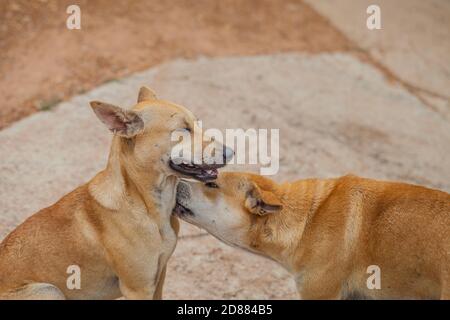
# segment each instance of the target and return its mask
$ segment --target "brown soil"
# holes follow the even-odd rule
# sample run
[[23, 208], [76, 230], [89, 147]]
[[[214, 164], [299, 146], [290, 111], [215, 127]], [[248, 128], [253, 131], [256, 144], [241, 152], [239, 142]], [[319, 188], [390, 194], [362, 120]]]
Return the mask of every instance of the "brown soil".
[[[247, 55], [294, 51], [318, 52], [327, 51], [346, 51], [353, 48], [352, 44], [323, 18], [305, 4], [298, 0], [273, 1], [269, 0], [181, 0], [169, 1], [137, 0], [121, 1], [99, 0], [59, 0], [1, 0], [0, 6], [0, 93], [2, 100], [0, 107], [0, 129], [23, 117], [41, 109], [50, 108], [57, 102], [106, 82], [178, 57], [193, 58], [198, 56]], [[67, 5], [76, 3], [81, 7], [82, 30], [68, 30], [65, 25], [67, 16], [66, 11]]]

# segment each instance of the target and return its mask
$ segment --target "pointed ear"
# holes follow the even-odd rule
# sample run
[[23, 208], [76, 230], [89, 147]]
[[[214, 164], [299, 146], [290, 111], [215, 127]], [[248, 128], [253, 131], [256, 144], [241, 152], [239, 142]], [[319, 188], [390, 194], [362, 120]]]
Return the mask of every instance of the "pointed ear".
[[135, 112], [131, 110], [126, 110], [116, 106], [110, 104], [97, 101], [91, 101], [90, 104], [93, 110], [99, 119], [114, 133], [124, 137], [130, 138], [142, 131], [144, 127], [144, 123], [141, 117]]
[[137, 101], [138, 103], [144, 101], [152, 100], [157, 99], [156, 94], [149, 88], [145, 86], [144, 86], [140, 88]]
[[273, 192], [260, 189], [258, 185], [253, 182], [247, 194], [245, 202], [245, 206], [251, 213], [263, 216], [269, 213], [273, 213], [282, 210], [282, 203]]

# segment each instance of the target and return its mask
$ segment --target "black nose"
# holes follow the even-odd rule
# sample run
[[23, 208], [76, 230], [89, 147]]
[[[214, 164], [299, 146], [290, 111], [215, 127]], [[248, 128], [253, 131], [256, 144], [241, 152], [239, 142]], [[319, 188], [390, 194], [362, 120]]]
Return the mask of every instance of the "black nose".
[[180, 181], [177, 186], [177, 196], [176, 194], [177, 201], [189, 200], [191, 197], [190, 187], [186, 182]]
[[231, 148], [224, 146], [223, 158], [224, 162], [224, 163], [228, 163], [233, 157], [234, 156], [234, 152]]

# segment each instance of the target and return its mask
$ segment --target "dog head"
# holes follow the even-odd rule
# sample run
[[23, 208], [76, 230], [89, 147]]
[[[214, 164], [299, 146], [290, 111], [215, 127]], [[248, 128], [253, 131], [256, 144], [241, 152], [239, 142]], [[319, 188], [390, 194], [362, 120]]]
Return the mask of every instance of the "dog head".
[[[91, 102], [91, 106], [97, 116], [115, 135], [112, 148], [112, 152], [119, 154], [121, 160], [136, 171], [155, 169], [166, 174], [186, 175], [202, 181], [212, 180], [217, 177], [217, 169], [224, 166], [233, 156], [232, 150], [224, 146], [219, 142], [214, 142], [213, 150], [221, 150], [222, 161], [213, 161], [205, 154], [200, 161], [194, 162], [192, 156], [176, 159], [171, 158], [172, 149], [178, 142], [173, 139], [174, 133], [181, 133], [181, 136], [188, 137], [190, 141], [200, 141], [202, 148], [206, 147], [201, 131], [198, 127], [196, 118], [189, 110], [182, 106], [163, 100], [158, 99], [153, 91], [146, 87], [141, 87], [138, 97], [138, 103], [130, 109], [126, 109], [107, 103], [96, 101]], [[194, 143], [190, 146], [193, 154]]]
[[204, 183], [182, 180], [177, 186], [177, 203], [173, 213], [186, 221], [205, 229], [213, 235], [226, 243], [246, 249], [254, 251], [256, 238], [253, 233], [259, 233], [268, 218], [282, 210], [282, 204], [276, 192], [276, 184], [270, 180], [260, 176], [249, 174], [226, 172], [220, 174], [216, 181]]

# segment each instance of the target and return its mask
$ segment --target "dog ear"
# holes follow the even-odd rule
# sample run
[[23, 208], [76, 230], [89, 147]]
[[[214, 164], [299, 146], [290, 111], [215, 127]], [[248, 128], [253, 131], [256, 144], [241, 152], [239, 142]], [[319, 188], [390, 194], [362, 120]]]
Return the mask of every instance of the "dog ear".
[[97, 101], [91, 101], [90, 104], [93, 110], [99, 119], [114, 133], [124, 137], [130, 138], [142, 131], [144, 127], [144, 123], [141, 117], [135, 112], [131, 110], [126, 110], [116, 106], [110, 104]]
[[149, 88], [145, 86], [144, 86], [140, 88], [137, 101], [138, 103], [144, 101], [152, 100], [157, 99], [156, 94]]
[[245, 206], [251, 213], [263, 216], [269, 213], [273, 213], [282, 210], [283, 207], [281, 202], [274, 193], [270, 191], [262, 190], [259, 186], [252, 182], [250, 189], [247, 193], [247, 196], [245, 202]]

